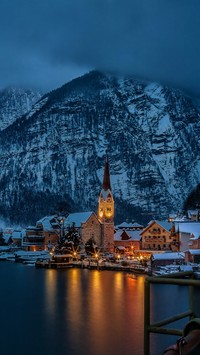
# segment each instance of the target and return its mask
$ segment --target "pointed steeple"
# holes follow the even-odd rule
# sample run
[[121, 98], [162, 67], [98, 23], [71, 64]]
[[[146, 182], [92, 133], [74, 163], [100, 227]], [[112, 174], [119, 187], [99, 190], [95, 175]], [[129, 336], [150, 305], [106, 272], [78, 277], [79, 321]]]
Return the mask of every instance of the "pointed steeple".
[[102, 188], [106, 191], [109, 189], [110, 190], [111, 190], [110, 177], [109, 169], [108, 156], [107, 149], [106, 152], [106, 159], [104, 171], [104, 175]]

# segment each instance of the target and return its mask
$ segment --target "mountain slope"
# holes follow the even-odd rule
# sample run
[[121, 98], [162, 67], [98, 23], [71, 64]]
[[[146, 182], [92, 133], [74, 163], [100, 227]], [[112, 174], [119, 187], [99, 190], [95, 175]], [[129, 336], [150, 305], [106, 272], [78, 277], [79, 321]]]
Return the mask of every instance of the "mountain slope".
[[102, 182], [106, 147], [108, 147], [112, 188], [115, 200], [117, 222], [127, 218], [141, 221], [155, 216], [164, 217], [171, 211], [182, 208], [184, 201], [191, 190], [200, 182], [200, 157], [199, 136], [200, 130], [199, 113], [190, 99], [185, 97], [178, 91], [162, 87], [157, 84], [141, 82], [131, 78], [118, 78], [102, 73], [93, 71], [44, 96], [29, 113], [17, 120], [0, 134], [0, 193], [1, 203], [0, 212], [13, 220], [31, 222], [54, 209], [58, 208], [58, 204], [65, 201], [67, 210], [95, 210]]
[[31, 90], [27, 90], [16, 88], [6, 88], [8, 89], [0, 90], [0, 130], [2, 130], [9, 126], [11, 124], [19, 117], [31, 110], [32, 106], [40, 99], [42, 95], [41, 92]]

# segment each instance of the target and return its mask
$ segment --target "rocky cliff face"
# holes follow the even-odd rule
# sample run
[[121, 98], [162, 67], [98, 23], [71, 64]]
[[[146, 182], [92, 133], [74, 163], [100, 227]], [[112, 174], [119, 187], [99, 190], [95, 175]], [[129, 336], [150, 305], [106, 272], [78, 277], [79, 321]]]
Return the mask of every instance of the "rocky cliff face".
[[17, 88], [6, 88], [8, 89], [0, 90], [0, 130], [2, 130], [9, 126], [11, 124], [19, 117], [31, 110], [32, 106], [41, 98], [42, 94], [38, 91], [29, 90], [25, 90]]
[[62, 205], [67, 210], [96, 210], [98, 198], [102, 183], [106, 148], [108, 146], [112, 190], [115, 199], [116, 215], [116, 223], [128, 219], [140, 221], [149, 220], [154, 216], [166, 217], [169, 212], [182, 208], [184, 201], [191, 190], [200, 182], [200, 144], [199, 140], [200, 132], [199, 112], [191, 101], [178, 91], [162, 87], [157, 84], [141, 82], [130, 78], [120, 78], [94, 71], [77, 79], [42, 97], [29, 113], [23, 116], [0, 133], [0, 213], [16, 221], [32, 222]]

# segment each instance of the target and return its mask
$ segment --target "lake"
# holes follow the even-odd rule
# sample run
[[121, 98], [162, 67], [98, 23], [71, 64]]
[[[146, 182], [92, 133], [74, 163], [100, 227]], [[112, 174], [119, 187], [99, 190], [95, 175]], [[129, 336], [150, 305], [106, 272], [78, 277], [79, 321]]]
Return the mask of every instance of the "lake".
[[[135, 280], [128, 277], [126, 273], [120, 272], [79, 269], [56, 270], [50, 269], [38, 269], [34, 267], [12, 262], [0, 262], [0, 289], [1, 311], [0, 351], [2, 355], [118, 355], [143, 355], [144, 282], [145, 276], [141, 275]], [[167, 285], [153, 285], [151, 301], [152, 319], [156, 321], [186, 310], [188, 297], [187, 288], [182, 286]], [[159, 355], [166, 346], [174, 342], [175, 337], [163, 335], [151, 335], [151, 355]]]

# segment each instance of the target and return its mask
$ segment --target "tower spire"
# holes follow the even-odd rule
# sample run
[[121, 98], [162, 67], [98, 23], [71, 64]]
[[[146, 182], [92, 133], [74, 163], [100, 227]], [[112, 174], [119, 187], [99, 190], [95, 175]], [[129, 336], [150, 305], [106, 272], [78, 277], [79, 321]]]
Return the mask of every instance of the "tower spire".
[[106, 159], [104, 171], [104, 175], [102, 188], [106, 191], [109, 189], [110, 190], [111, 190], [110, 177], [109, 169], [108, 156], [108, 151], [106, 148]]

